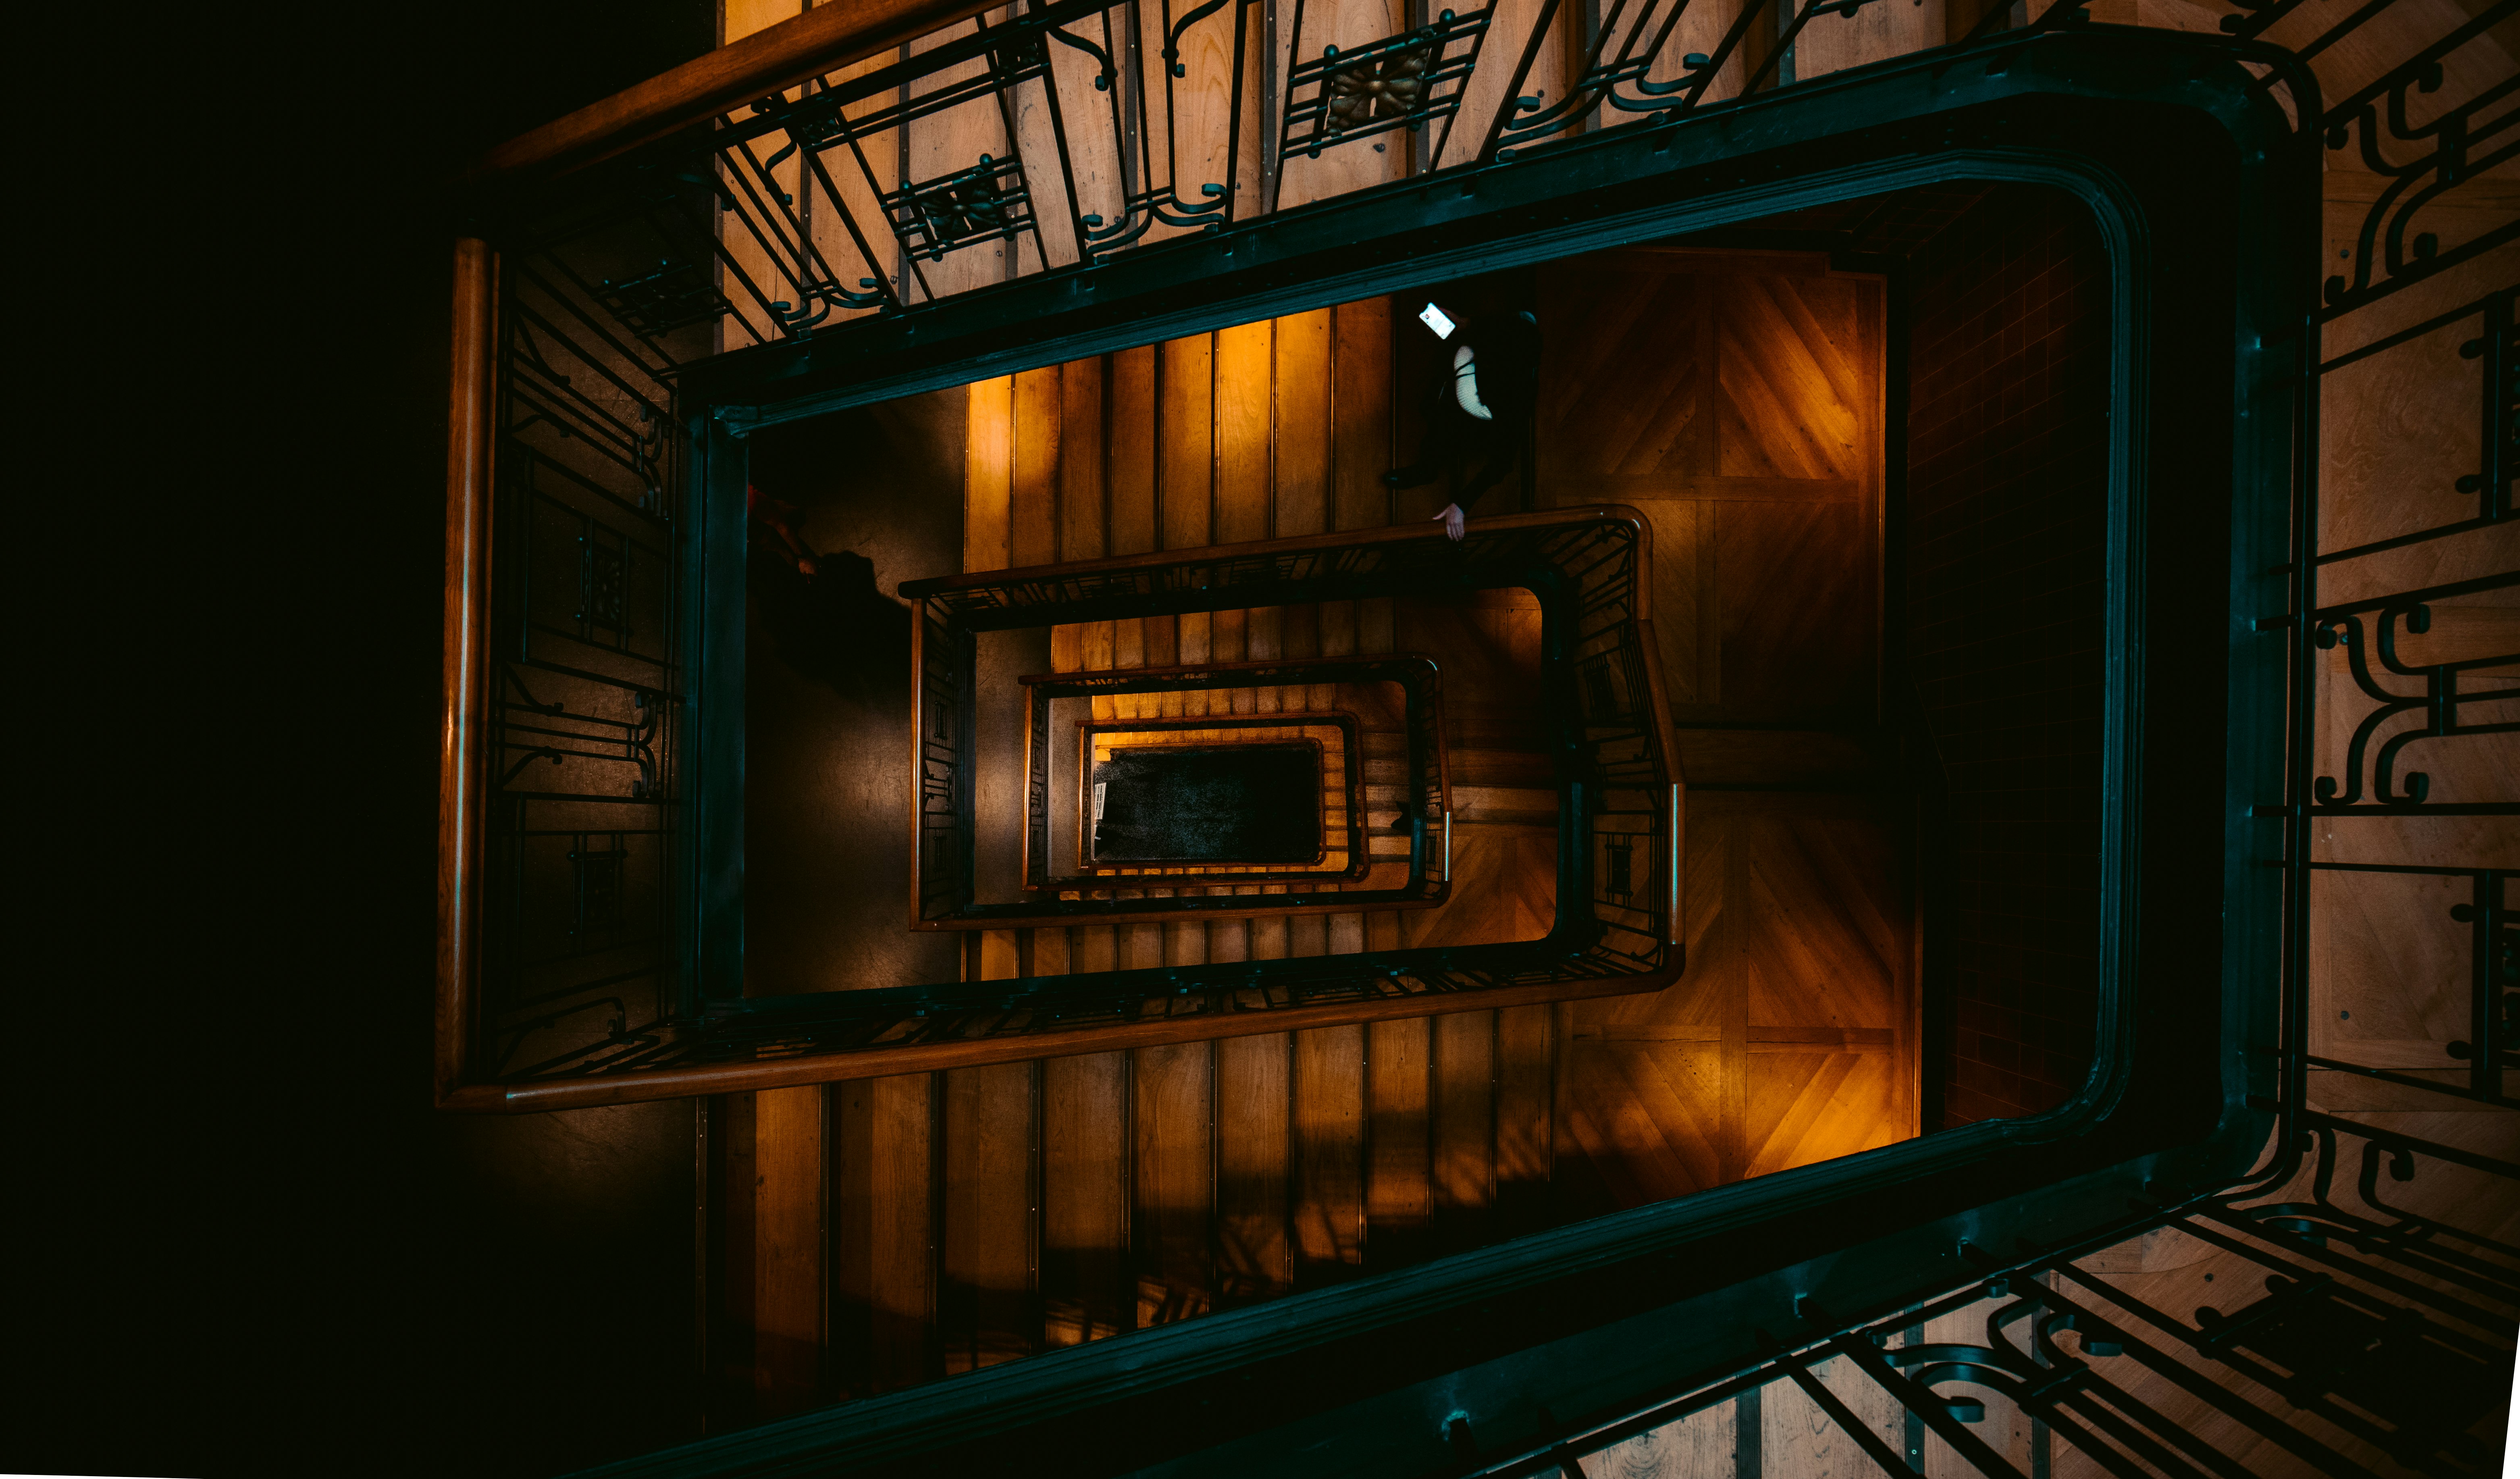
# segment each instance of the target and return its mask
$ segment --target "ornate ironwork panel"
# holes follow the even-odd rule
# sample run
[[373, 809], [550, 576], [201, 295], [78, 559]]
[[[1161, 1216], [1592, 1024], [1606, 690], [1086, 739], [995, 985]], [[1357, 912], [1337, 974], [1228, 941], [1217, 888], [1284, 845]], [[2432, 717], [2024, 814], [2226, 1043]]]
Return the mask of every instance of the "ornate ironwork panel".
[[[573, 1058], [594, 1045], [632, 1039], [681, 1011], [674, 816], [679, 805], [679, 557], [674, 513], [682, 461], [670, 391], [656, 361], [608, 333], [595, 313], [607, 290], [561, 291], [543, 275], [515, 274], [506, 299], [491, 621], [497, 661], [491, 672], [486, 936], [477, 1048], [489, 1073], [516, 1073]], [[641, 320], [643, 335], [674, 332], [662, 308]], [[707, 319], [684, 318], [686, 335]]]
[[[1425, 25], [1347, 51], [1326, 44], [1320, 57], [1298, 62], [1288, 69], [1279, 149], [1282, 159], [1298, 154], [1317, 158], [1325, 147], [1370, 138], [1398, 128], [1419, 131], [1438, 119], [1451, 125], [1493, 18], [1493, 6], [1463, 13], [1445, 10]], [[1293, 16], [1290, 52], [1302, 57], [1304, 5], [1298, 0]]]
[[984, 153], [973, 167], [882, 196], [882, 203], [905, 251], [940, 262], [948, 251], [988, 240], [1010, 240], [1033, 226], [1030, 196], [1025, 188], [1021, 166], [1012, 160], [999, 161]]

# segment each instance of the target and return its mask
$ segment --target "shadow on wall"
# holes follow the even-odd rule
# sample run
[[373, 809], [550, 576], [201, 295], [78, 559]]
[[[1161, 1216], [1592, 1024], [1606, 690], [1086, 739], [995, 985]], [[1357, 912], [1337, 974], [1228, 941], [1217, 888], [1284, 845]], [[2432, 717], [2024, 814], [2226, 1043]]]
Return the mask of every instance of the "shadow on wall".
[[907, 931], [910, 800], [910, 609], [890, 594], [904, 580], [960, 567], [967, 392], [956, 388], [768, 429], [753, 437], [749, 470], [755, 490], [748, 622], [745, 887], [746, 991], [766, 995], [953, 979], [958, 968], [952, 938]]
[[782, 541], [764, 541], [762, 525], [756, 522], [750, 554], [749, 584], [759, 630], [766, 631], [773, 655], [796, 675], [825, 684], [846, 703], [906, 723], [910, 699], [907, 670], [912, 618], [908, 606], [878, 589], [874, 561], [853, 551], [814, 553], [809, 539], [798, 539], [792, 558]]
[[[675, 1100], [518, 1116], [439, 1115], [419, 1167], [404, 1167], [426, 1189], [426, 1254], [435, 1294], [423, 1317], [447, 1358], [425, 1372], [431, 1403], [452, 1416], [419, 1426], [408, 1447], [394, 1454], [362, 1452], [351, 1466], [376, 1475], [463, 1473], [486, 1479], [531, 1479], [699, 1438], [699, 1407], [686, 1372], [694, 1338], [688, 1297], [624, 1298], [618, 1290], [687, 1287], [692, 1266], [693, 1104]], [[174, 1472], [338, 1473], [311, 1456], [301, 1467], [272, 1448], [287, 1441], [266, 1433], [252, 1462]], [[329, 1232], [354, 1247], [377, 1233], [345, 1226]], [[361, 1292], [368, 1311], [396, 1303], [381, 1286]]]
[[2016, 185], [1991, 192], [1913, 259], [1907, 539], [1909, 657], [1918, 702], [1948, 781], [1933, 827], [1946, 860], [1949, 905], [1928, 919], [1929, 964], [1924, 985], [1926, 1123], [1931, 1129], [2034, 1114], [2066, 1102], [2080, 1088], [2092, 1060], [2098, 995], [2105, 645], [2110, 343], [2107, 256], [2089, 211], [2061, 192]]

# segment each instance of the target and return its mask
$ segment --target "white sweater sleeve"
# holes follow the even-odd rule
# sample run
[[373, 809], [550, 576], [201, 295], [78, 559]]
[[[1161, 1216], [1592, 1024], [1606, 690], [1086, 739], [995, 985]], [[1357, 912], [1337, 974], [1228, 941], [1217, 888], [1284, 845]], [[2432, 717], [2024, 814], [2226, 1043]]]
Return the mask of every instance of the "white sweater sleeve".
[[1458, 346], [1454, 358], [1454, 388], [1458, 404], [1467, 414], [1481, 421], [1493, 420], [1493, 412], [1482, 403], [1479, 395], [1473, 351], [1468, 344]]

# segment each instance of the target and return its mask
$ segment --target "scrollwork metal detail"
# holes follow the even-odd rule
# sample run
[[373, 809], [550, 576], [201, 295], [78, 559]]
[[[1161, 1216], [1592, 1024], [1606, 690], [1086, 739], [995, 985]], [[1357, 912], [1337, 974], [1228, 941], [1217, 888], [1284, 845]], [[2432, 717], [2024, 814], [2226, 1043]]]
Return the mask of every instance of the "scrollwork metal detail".
[[[2348, 743], [2342, 783], [2332, 776], [2318, 776], [2314, 792], [2322, 806], [2352, 807], [2363, 801], [2365, 759], [2369, 756], [2370, 797], [2376, 806], [2408, 807], [2425, 804], [2430, 792], [2430, 777], [2421, 771], [2407, 771], [2401, 788], [2396, 769], [2401, 753], [2415, 740], [2520, 732], [2520, 722], [2466, 723], [2459, 717], [2463, 705], [2520, 698], [2520, 687], [2462, 694], [2460, 676], [2473, 670], [2520, 662], [2520, 653], [2423, 665], [2407, 664], [2398, 653], [2400, 628], [2418, 636], [2430, 630], [2431, 607], [2420, 600], [2383, 606], [2377, 615], [2376, 639], [2366, 642], [2362, 615], [2353, 612], [2331, 615], [2316, 621], [2314, 643], [2321, 650], [2344, 648], [2355, 686], [2378, 704], [2359, 722]], [[2382, 669], [2395, 676], [2422, 680], [2425, 690], [2416, 695], [2395, 693], [2377, 682], [2368, 659], [2375, 647]], [[2390, 736], [2372, 752], [2371, 742], [2385, 725], [2403, 715], [2421, 713], [2424, 724]], [[2520, 583], [2520, 576], [2491, 584]]]
[[[2433, 232], [2412, 230], [2419, 212], [2456, 188], [2520, 156], [2520, 109], [2492, 110], [2520, 92], [2520, 77], [2507, 77], [2419, 122], [2412, 119], [2409, 97], [2434, 94], [2445, 84], [2444, 60], [2485, 31], [2498, 13], [2507, 16], [2514, 8], [2504, 4], [2481, 14], [2330, 109], [2322, 119], [2330, 151], [2357, 150], [2362, 168], [2386, 181], [2356, 233], [2352, 272], [2330, 276], [2324, 290], [2331, 313], [2340, 313], [2520, 236], [2520, 223], [2507, 223], [2445, 250]], [[2422, 152], [2402, 160], [2390, 157], [2417, 145]]]
[[990, 240], [1011, 240], [1031, 225], [1030, 198], [1020, 165], [983, 153], [974, 166], [937, 179], [917, 183], [882, 198], [882, 204], [905, 250], [938, 262], [950, 251]]
[[[1492, 7], [1469, 12], [1444, 11], [1427, 24], [1349, 51], [1328, 44], [1319, 57], [1291, 67], [1284, 94], [1280, 146], [1282, 157], [1318, 157], [1325, 147], [1372, 137], [1397, 128], [1421, 132], [1431, 121], [1452, 119], [1476, 62], [1492, 18]], [[1299, 5], [1296, 22], [1299, 37], [1302, 19]]]

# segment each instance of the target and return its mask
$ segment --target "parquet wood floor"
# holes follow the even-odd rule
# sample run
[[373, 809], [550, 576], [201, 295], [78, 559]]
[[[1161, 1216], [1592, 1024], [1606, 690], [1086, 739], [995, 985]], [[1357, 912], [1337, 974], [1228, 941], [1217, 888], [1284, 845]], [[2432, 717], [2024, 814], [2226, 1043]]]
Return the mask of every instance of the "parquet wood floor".
[[1688, 976], [1657, 996], [1569, 1005], [1560, 1087], [1560, 1176], [1569, 1195], [1602, 1208], [1637, 1204], [1869, 1148], [1917, 1133], [1914, 918], [1896, 805], [1847, 790], [1868, 768], [1858, 734], [1874, 712], [1879, 625], [1882, 323], [1879, 280], [1831, 272], [1822, 256], [1635, 248], [1542, 268], [1540, 293], [1551, 332], [1540, 434], [1541, 487], [1555, 502], [1613, 497], [1645, 510], [1654, 523], [1656, 619], [1688, 778]]

